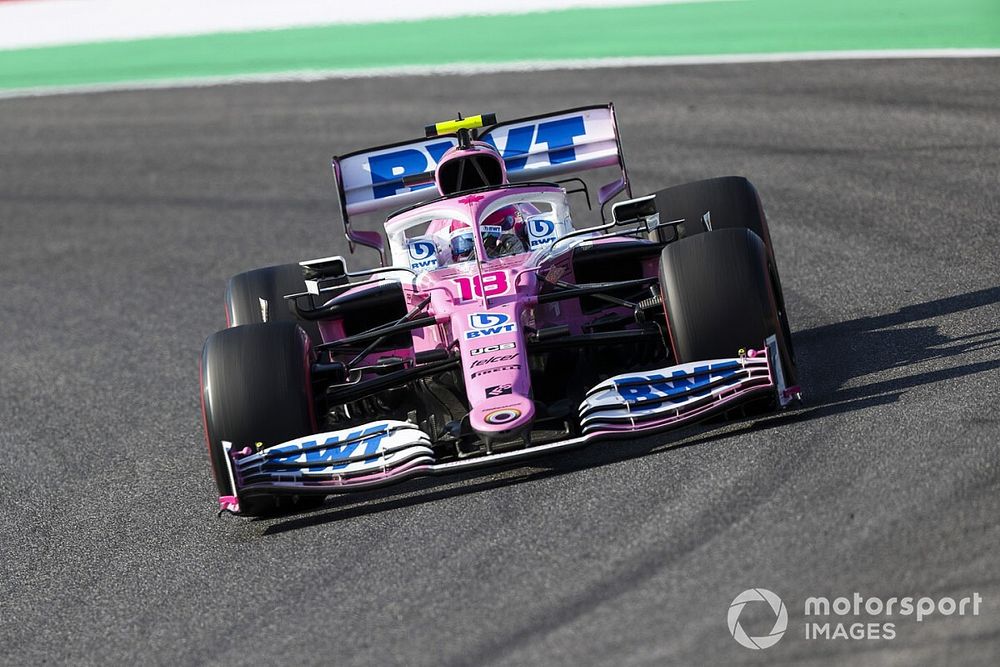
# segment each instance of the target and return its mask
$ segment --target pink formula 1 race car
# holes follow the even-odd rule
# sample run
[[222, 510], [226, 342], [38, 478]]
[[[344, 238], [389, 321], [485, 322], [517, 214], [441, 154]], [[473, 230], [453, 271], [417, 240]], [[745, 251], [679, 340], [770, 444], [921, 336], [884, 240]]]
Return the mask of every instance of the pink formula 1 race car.
[[[623, 158], [612, 104], [568, 110], [502, 123], [489, 113], [428, 126], [425, 138], [351, 153], [332, 160], [348, 244], [377, 250], [380, 267], [350, 272], [341, 256], [248, 271], [231, 279], [226, 294], [228, 328], [211, 335], [204, 345], [201, 373], [204, 426], [222, 509], [249, 516], [313, 506], [329, 494], [371, 489], [420, 476], [445, 474], [678, 427], [708, 418], [781, 409], [798, 397], [795, 365], [780, 283], [763, 209], [753, 185], [741, 177], [725, 177], [685, 184], [634, 199]], [[616, 179], [598, 189], [602, 224], [574, 225], [568, 194], [589, 194], [580, 178], [554, 179], [594, 168], [613, 172]], [[384, 234], [354, 228], [358, 214], [387, 211]]]

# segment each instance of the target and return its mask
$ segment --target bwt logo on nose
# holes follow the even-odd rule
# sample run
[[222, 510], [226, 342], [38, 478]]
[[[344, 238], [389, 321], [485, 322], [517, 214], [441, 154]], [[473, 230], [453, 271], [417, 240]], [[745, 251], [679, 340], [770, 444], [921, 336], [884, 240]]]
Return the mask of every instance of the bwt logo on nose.
[[500, 313], [474, 313], [469, 316], [469, 325], [472, 329], [464, 333], [466, 339], [472, 339], [504, 333], [510, 333], [516, 331], [516, 323], [512, 321], [508, 315]]
[[[507, 137], [501, 152], [508, 172], [515, 172], [526, 168], [529, 156], [535, 155], [534, 160], [546, 160], [537, 164], [553, 165], [575, 161], [574, 137], [586, 136], [584, 117], [580, 115], [535, 124], [519, 125], [510, 128], [500, 127], [480, 138], [497, 148], [497, 138]], [[428, 172], [434, 170], [447, 150], [455, 145], [453, 138], [448, 140], [424, 144], [419, 148], [407, 148], [381, 153], [368, 158], [368, 169], [371, 175], [373, 199], [380, 199], [396, 195], [400, 189], [404, 189], [403, 181], [405, 177]], [[410, 190], [431, 187], [432, 183], [410, 186]], [[548, 150], [539, 148], [544, 144]]]
[[507, 323], [510, 319], [508, 315], [500, 313], [475, 313], [469, 316], [469, 323], [471, 327], [482, 329], [499, 326]]

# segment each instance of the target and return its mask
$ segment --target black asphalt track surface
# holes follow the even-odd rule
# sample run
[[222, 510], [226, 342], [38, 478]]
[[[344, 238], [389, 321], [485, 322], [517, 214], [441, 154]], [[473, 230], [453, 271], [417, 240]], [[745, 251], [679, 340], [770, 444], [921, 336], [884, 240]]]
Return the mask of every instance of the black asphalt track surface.
[[[0, 100], [0, 661], [5, 663], [292, 664], [726, 664], [730, 663], [995, 664], [1000, 656], [1000, 242], [1000, 60], [983, 59], [736, 65], [333, 81]], [[795, 412], [727, 426], [602, 445], [517, 468], [401, 485], [390, 492], [335, 499], [316, 512], [269, 520], [217, 518], [198, 405], [198, 360], [204, 337], [224, 325], [223, 292], [227, 276], [251, 267], [345, 252], [328, 165], [330, 154], [419, 135], [425, 124], [464, 112], [496, 111], [501, 118], [614, 100], [636, 193], [717, 174], [751, 177], [764, 198], [786, 294], [808, 404]], [[826, 622], [894, 622], [895, 639], [805, 639], [803, 605], [808, 596], [853, 596], [983, 596], [978, 616], [834, 617]], [[752, 586], [774, 590], [788, 606], [789, 629], [778, 645], [760, 652], [742, 648], [730, 636], [725, 617], [733, 597]], [[750, 635], [766, 634], [774, 620], [756, 603], [740, 619]]]

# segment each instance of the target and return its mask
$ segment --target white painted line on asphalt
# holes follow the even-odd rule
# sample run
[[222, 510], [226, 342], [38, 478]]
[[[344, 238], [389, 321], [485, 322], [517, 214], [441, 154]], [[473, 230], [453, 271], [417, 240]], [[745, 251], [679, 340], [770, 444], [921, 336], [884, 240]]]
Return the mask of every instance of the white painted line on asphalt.
[[757, 63], [781, 63], [811, 61], [966, 58], [1000, 58], [1000, 48], [973, 48], [969, 49], [921, 49], [830, 51], [748, 54], [600, 58], [593, 59], [541, 60], [494, 63], [459, 63], [436, 65], [395, 66], [375, 68], [312, 70], [153, 80], [0, 90], [0, 99], [111, 92], [204, 87], [244, 84], [282, 82], [310, 82], [343, 79], [400, 77], [411, 76], [478, 75], [484, 74], [641, 67]]

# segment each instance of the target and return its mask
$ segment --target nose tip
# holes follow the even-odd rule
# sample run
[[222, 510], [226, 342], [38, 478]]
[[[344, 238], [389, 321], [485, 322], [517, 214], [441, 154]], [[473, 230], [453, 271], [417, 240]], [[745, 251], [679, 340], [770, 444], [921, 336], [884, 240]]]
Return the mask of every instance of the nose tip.
[[470, 424], [475, 431], [486, 440], [516, 436], [533, 422], [535, 410], [533, 401], [525, 397], [516, 395], [506, 395], [489, 399], [474, 407], [470, 414]]

